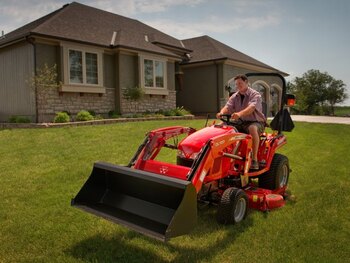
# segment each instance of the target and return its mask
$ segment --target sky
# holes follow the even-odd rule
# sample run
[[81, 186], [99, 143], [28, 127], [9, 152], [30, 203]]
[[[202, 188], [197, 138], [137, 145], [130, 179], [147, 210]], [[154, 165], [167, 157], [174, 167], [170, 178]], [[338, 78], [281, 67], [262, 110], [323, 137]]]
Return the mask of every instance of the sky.
[[[314, 69], [324, 72], [345, 83], [347, 87], [347, 92], [350, 97], [350, 32], [348, 28], [350, 24], [350, 0], [76, 0], [80, 3], [138, 20], [178, 39], [184, 39], [207, 35], [262, 62], [289, 74], [288, 81], [293, 81], [296, 77], [300, 77], [310, 69]], [[3, 30], [5, 34], [53, 11], [70, 2], [58, 0], [0, 0], [0, 35]], [[350, 98], [346, 102], [340, 105], [350, 105]]]

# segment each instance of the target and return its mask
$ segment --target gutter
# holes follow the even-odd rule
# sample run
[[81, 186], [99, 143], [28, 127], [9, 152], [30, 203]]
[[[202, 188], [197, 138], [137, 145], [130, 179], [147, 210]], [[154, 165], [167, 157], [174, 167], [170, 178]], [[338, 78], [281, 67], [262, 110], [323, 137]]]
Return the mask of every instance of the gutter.
[[[35, 36], [53, 39], [60, 40], [77, 43], [81, 44], [90, 45], [96, 47], [109, 48], [107, 49], [125, 48], [134, 51], [139, 51], [148, 52], [153, 54], [171, 57], [180, 61], [181, 61], [181, 57], [179, 55], [173, 54], [165, 53], [139, 48], [131, 47], [124, 45], [112, 45], [115, 40], [112, 35], [112, 39], [110, 45], [106, 45], [89, 42], [70, 39], [59, 37], [53, 37], [49, 35], [31, 32], [31, 33], [24, 34], [24, 35], [11, 41], [5, 42], [4, 44], [0, 44], [0, 48], [14, 44], [22, 41], [26, 41], [30, 43], [28, 40], [31, 36], [35, 37]], [[31, 44], [34, 46], [32, 42]], [[185, 50], [187, 49], [182, 49]]]
[[[25, 39], [27, 42], [33, 46], [33, 53], [34, 59], [33, 57], [34, 65], [34, 75], [36, 78], [37, 74], [37, 55], [36, 57], [37, 52], [37, 48], [35, 43], [35, 39], [28, 36]], [[35, 105], [36, 119], [36, 123], [38, 123], [38, 117], [39, 113], [38, 108], [38, 95], [37, 86], [35, 82], [35, 91], [34, 89], [35, 95]]]
[[[28, 36], [30, 35], [28, 34], [26, 34], [18, 38], [16, 38], [12, 40], [6, 41], [2, 44], [0, 42], [0, 48], [3, 48], [8, 46], [13, 45], [20, 42], [25, 41], [26, 41]], [[6, 37], [5, 38], [6, 40]]]
[[[231, 58], [225, 57], [221, 57], [223, 58], [219, 58], [203, 60], [191, 62], [191, 60], [184, 62], [180, 63], [182, 67], [183, 66], [195, 66], [202, 63], [211, 63], [215, 64], [219, 61], [232, 61], [244, 64], [248, 66], [259, 68], [260, 72], [278, 73], [284, 76], [289, 76], [289, 74], [281, 71], [277, 69], [270, 67], [265, 67], [254, 64], [249, 62], [245, 62], [240, 60], [235, 60]], [[259, 70], [254, 70], [257, 71]]]
[[[53, 37], [49, 35], [42, 34], [36, 33], [32, 33], [27, 35], [27, 37], [30, 36], [35, 36], [53, 39], [65, 41], [69, 42], [82, 44], [109, 49], [125, 48], [132, 51], [141, 51], [150, 53], [163, 56], [171, 57], [175, 59], [181, 60], [181, 57], [175, 54], [168, 52], [170, 53], [164, 53], [156, 51], [149, 50], [135, 47], [131, 47], [126, 45], [113, 45], [112, 41], [116, 41], [113, 38], [113, 34], [112, 37], [111, 42], [109, 45], [99, 44], [91, 42], [82, 41], [71, 39], [59, 37]], [[116, 31], [115, 38], [117, 37], [117, 33]]]

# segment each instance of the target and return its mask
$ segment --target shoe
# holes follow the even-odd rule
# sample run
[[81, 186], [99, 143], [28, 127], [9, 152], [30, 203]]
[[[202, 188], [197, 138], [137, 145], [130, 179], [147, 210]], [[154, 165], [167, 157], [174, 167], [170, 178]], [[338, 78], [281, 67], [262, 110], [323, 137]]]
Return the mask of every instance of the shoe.
[[254, 160], [252, 160], [250, 168], [252, 170], [259, 170], [259, 165], [258, 161]]

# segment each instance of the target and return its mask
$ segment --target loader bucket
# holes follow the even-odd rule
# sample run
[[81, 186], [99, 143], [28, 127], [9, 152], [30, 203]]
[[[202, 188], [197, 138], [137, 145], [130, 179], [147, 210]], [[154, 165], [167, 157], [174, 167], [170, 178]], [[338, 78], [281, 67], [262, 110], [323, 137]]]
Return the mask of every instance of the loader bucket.
[[168, 177], [135, 169], [115, 165], [107, 163], [97, 162], [94, 166], [92, 173], [71, 204], [76, 207], [96, 215], [120, 224], [146, 235], [164, 241], [180, 235], [186, 234], [192, 230], [197, 220], [197, 196], [196, 191], [191, 182]]

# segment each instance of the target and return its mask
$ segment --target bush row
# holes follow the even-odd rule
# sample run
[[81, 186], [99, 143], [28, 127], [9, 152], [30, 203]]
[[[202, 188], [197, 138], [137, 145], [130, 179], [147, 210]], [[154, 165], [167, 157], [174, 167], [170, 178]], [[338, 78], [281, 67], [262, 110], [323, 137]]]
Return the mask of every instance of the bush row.
[[11, 116], [8, 121], [10, 122], [8, 123], [29, 123], [31, 122], [30, 118], [23, 116]]
[[[113, 111], [108, 112], [108, 118], [128, 118], [149, 117], [153, 117], [176, 116], [182, 116], [186, 115], [191, 114], [190, 112], [182, 107], [178, 107], [174, 109], [165, 110], [161, 110], [156, 112], [145, 111], [147, 112], [141, 113], [127, 114], [121, 115], [119, 112]], [[75, 120], [78, 121], [86, 121], [99, 119], [103, 119], [104, 118], [100, 115], [96, 115], [95, 111], [90, 111], [82, 110], [76, 115]], [[54, 123], [61, 123], [70, 122], [71, 120], [71, 116], [69, 112], [58, 112], [55, 117], [54, 119]]]
[[[74, 119], [77, 121], [87, 121], [99, 119], [103, 119], [104, 118], [100, 115], [95, 115], [97, 114], [93, 111], [81, 110], [83, 111], [78, 112]], [[54, 118], [54, 123], [64, 123], [69, 122], [72, 120], [71, 115], [69, 112], [65, 111], [61, 112], [58, 112]]]

